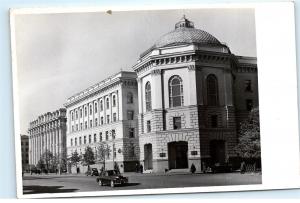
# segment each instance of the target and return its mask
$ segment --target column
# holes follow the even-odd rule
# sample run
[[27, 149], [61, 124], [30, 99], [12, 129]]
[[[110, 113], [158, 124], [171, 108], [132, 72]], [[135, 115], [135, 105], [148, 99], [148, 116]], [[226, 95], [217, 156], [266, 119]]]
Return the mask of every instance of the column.
[[160, 69], [156, 69], [151, 72], [151, 91], [152, 105], [152, 109], [162, 109], [162, 102], [164, 98], [162, 98], [162, 86], [161, 71]]

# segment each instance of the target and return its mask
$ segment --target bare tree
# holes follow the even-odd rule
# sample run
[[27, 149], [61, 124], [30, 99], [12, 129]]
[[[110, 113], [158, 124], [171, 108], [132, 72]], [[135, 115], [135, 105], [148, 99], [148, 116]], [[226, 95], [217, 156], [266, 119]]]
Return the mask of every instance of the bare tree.
[[107, 144], [100, 143], [98, 147], [97, 148], [97, 157], [99, 161], [103, 163], [104, 171], [105, 169], [105, 163], [106, 159], [110, 157], [111, 153], [111, 150], [109, 145]]

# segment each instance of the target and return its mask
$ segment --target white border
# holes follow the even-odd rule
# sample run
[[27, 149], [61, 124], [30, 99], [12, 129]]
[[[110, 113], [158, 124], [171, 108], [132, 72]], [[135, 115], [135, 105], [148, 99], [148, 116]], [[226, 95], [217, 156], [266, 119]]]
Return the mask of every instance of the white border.
[[[128, 7], [92, 7], [34, 8], [12, 9], [10, 13], [13, 83], [14, 111], [16, 162], [17, 197], [22, 198], [61, 197], [96, 196], [123, 195], [181, 193], [212, 192], [231, 191], [260, 190], [296, 188], [300, 187], [300, 181], [299, 174], [300, 170], [298, 120], [297, 91], [295, 35], [294, 8], [293, 2], [273, 2], [275, 3], [221, 4], [181, 5], [166, 6]], [[258, 71], [259, 95], [261, 127], [262, 159], [263, 174], [262, 179], [263, 183], [259, 185], [212, 186], [206, 187], [196, 187], [151, 189], [131, 190], [88, 192], [59, 193], [23, 195], [22, 182], [21, 150], [20, 139], [19, 104], [18, 91], [17, 66], [15, 40], [15, 15], [24, 14], [68, 13], [96, 12], [117, 11], [146, 10], [186, 9], [198, 9], [218, 8], [255, 8], [256, 18], [256, 28]]]

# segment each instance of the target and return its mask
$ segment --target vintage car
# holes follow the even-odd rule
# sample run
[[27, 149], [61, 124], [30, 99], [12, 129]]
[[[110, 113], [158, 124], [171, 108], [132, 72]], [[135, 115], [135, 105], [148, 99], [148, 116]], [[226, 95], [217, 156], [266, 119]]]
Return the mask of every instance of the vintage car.
[[232, 165], [228, 163], [215, 163], [215, 164], [211, 166], [211, 169], [212, 173], [225, 173], [232, 172], [233, 168], [232, 170]]
[[96, 181], [100, 186], [107, 185], [111, 185], [109, 186], [113, 187], [117, 185], [124, 185], [128, 183], [128, 178], [123, 176], [116, 170], [107, 170], [100, 173], [99, 177], [97, 177]]
[[98, 176], [99, 174], [98, 169], [96, 168], [92, 168], [92, 169], [87, 171], [85, 174], [88, 176], [90, 175], [91, 176]]

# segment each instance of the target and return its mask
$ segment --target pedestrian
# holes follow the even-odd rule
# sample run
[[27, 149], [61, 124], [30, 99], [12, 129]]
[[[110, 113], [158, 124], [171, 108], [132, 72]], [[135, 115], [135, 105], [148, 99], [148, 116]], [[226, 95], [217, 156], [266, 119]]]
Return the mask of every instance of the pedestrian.
[[196, 168], [194, 164], [192, 163], [190, 170], [191, 173], [194, 174], [196, 170]]
[[76, 168], [77, 171], [77, 175], [79, 172], [79, 167], [77, 167], [77, 170]]
[[144, 165], [140, 164], [140, 173], [143, 173], [143, 166]]
[[139, 171], [139, 167], [138, 163], [135, 164], [136, 172], [137, 174]]
[[55, 171], [56, 173], [57, 176], [58, 171], [57, 167]]
[[245, 161], [242, 161], [240, 171], [241, 175], [242, 174], [246, 172], [246, 166]]

